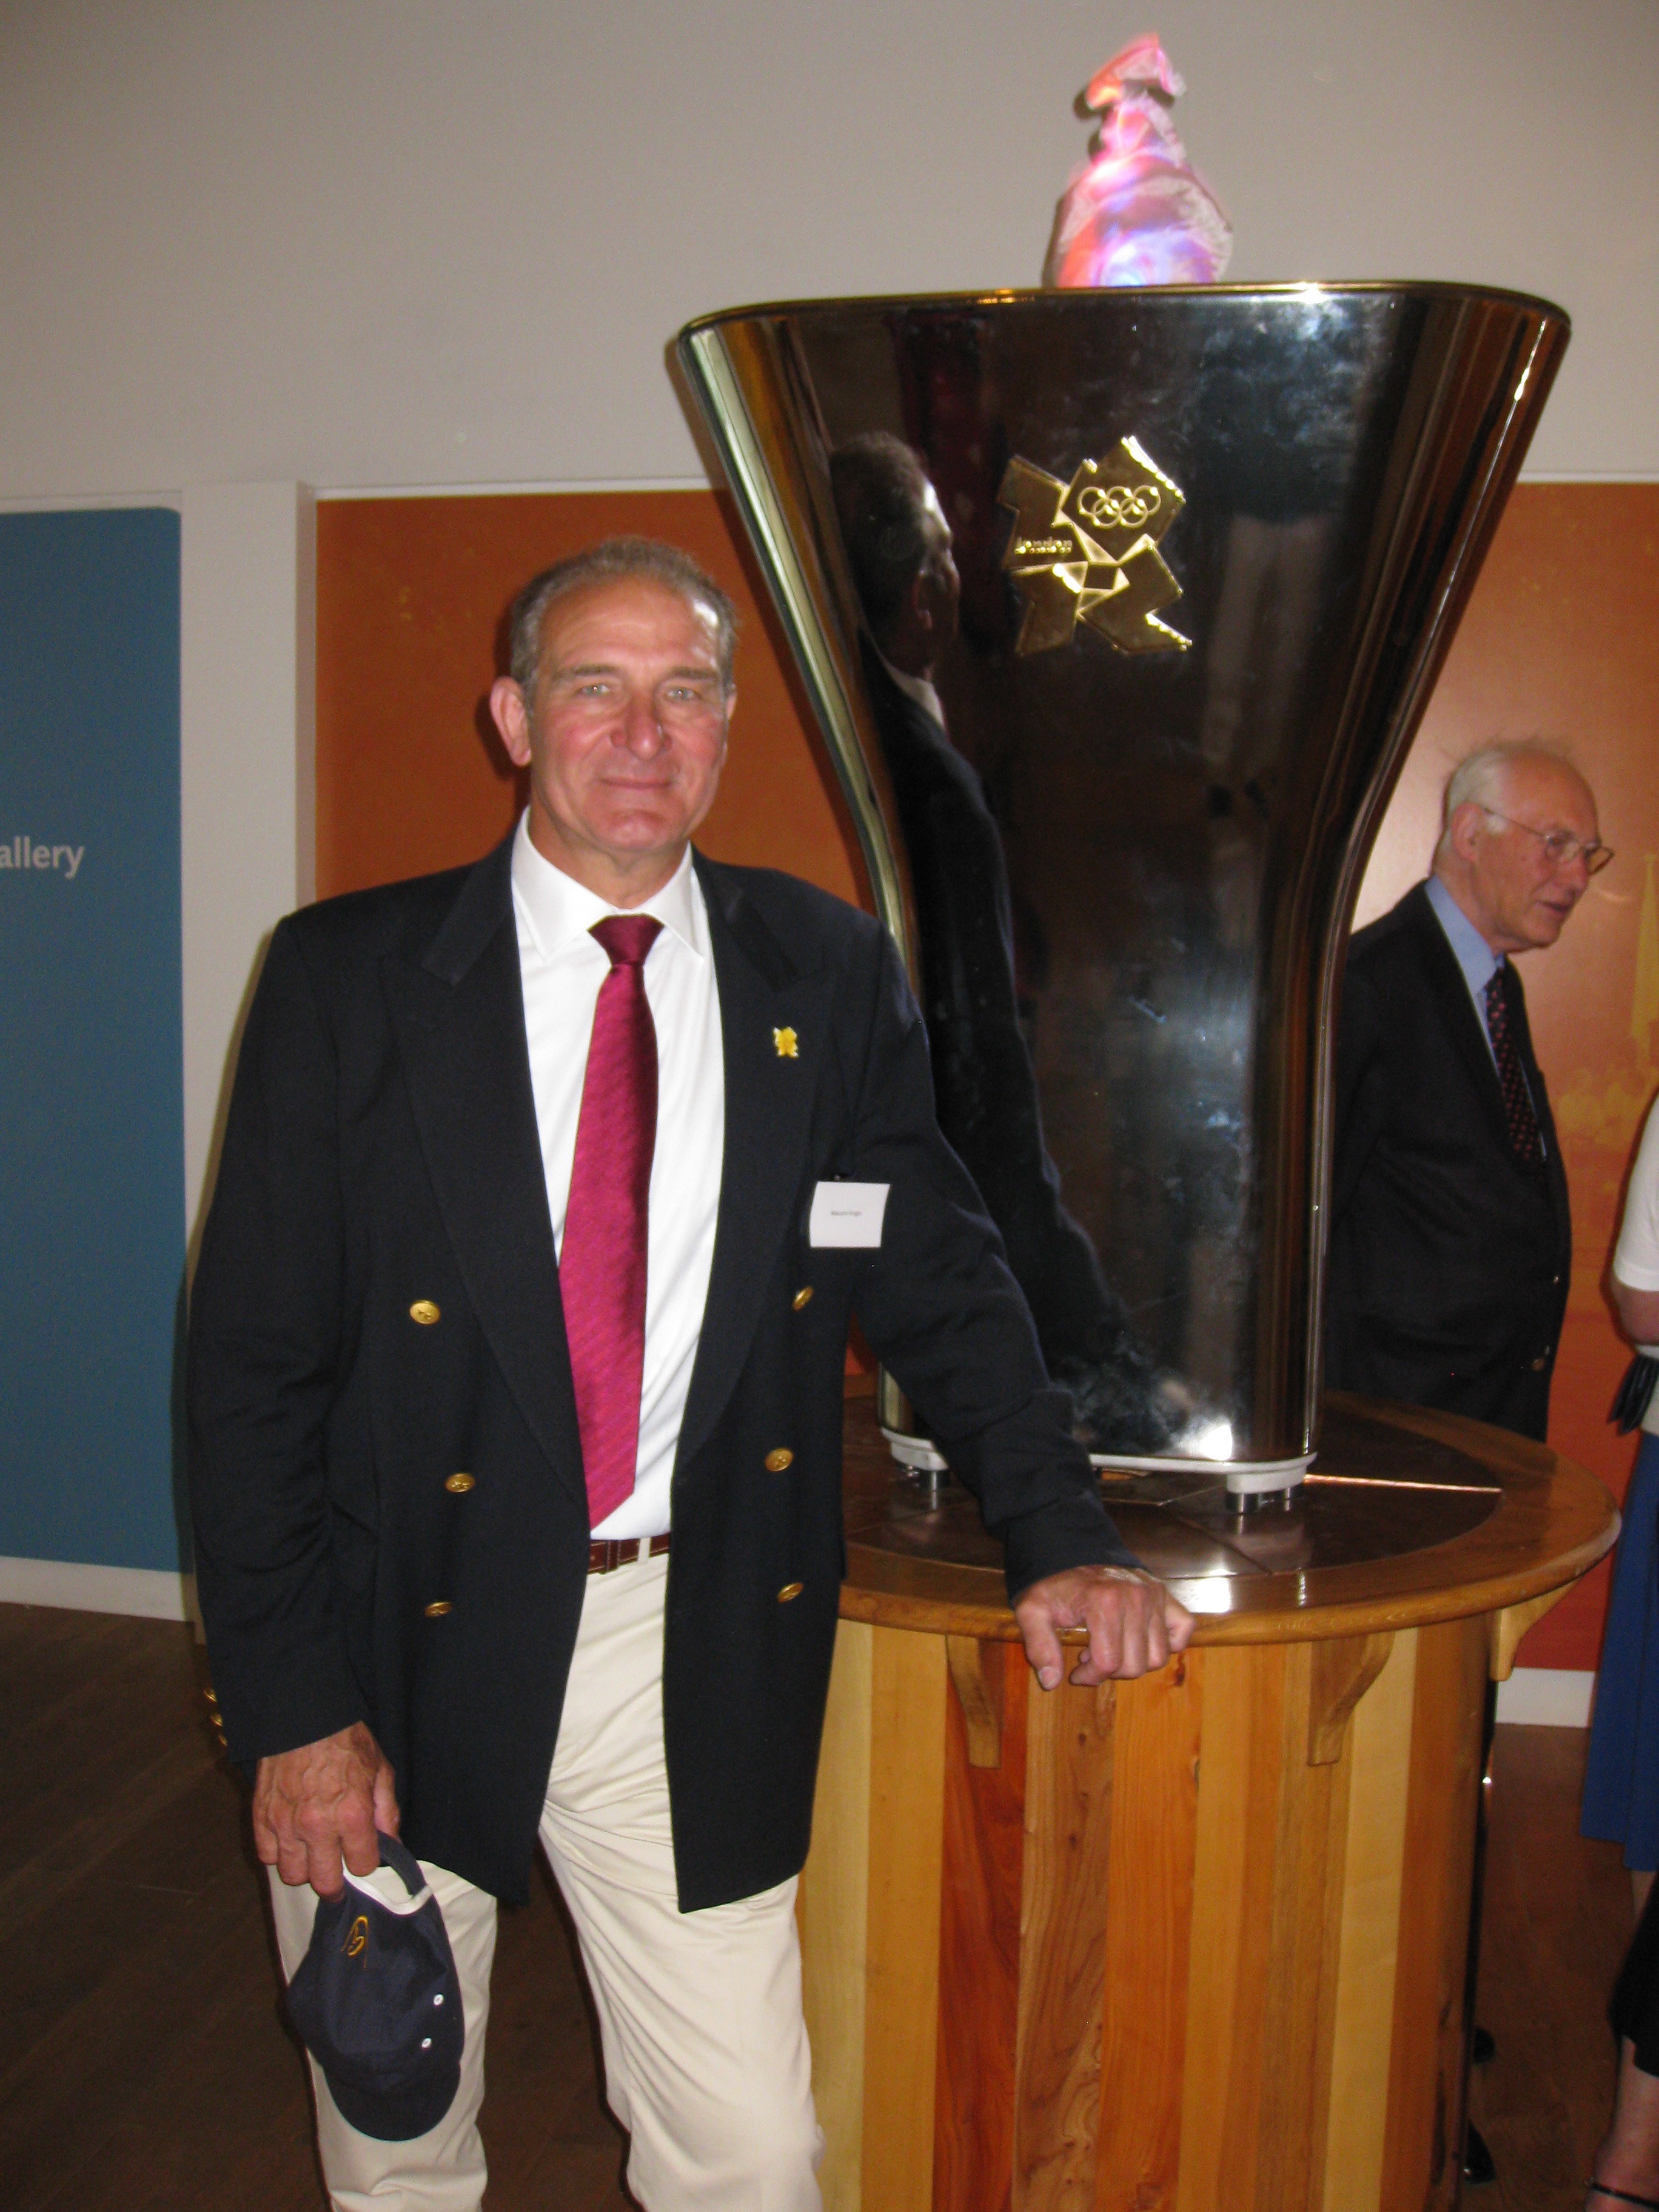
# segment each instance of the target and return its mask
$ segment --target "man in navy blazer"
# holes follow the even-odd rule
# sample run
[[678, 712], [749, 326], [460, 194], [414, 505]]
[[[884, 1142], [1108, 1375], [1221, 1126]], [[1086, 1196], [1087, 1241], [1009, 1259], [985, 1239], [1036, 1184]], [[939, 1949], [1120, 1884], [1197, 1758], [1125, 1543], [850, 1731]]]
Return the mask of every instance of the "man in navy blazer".
[[[325, 2172], [335, 2200], [471, 2210], [484, 2182], [476, 2125], [495, 1899], [522, 1899], [538, 1828], [575, 1917], [600, 2016], [609, 2098], [631, 2131], [630, 2185], [647, 2207], [815, 2207], [817, 2138], [799, 2015], [793, 1884], [804, 1859], [842, 1575], [841, 1438], [844, 1344], [855, 1313], [1002, 1539], [1026, 1649], [1046, 1687], [1061, 1679], [1060, 1632], [1088, 1630], [1079, 1683], [1156, 1668], [1189, 1637], [1191, 1620], [1119, 1544], [978, 1194], [933, 1125], [926, 1037], [890, 939], [872, 921], [792, 878], [687, 856], [725, 760], [735, 617], [719, 588], [672, 548], [615, 540], [533, 580], [515, 609], [513, 665], [491, 703], [532, 798], [516, 836], [475, 866], [319, 904], [276, 930], [246, 1028], [192, 1300], [190, 1397], [199, 1594], [231, 1755], [255, 1771], [254, 1826], [290, 1972], [315, 1903], [378, 1864], [374, 1830], [401, 1831], [439, 1892], [468, 1996], [463, 2088], [444, 2127], [412, 2145], [369, 2143], [317, 2095]], [[557, 993], [528, 1025], [538, 898], [550, 910], [667, 915], [648, 958], [713, 963], [705, 1075], [720, 1086], [702, 1298], [660, 1484], [661, 1527], [595, 1540], [560, 1287], [559, 1053], [535, 1044]], [[880, 1226], [851, 1246], [817, 1240], [814, 1194], [836, 1184], [885, 1188]], [[663, 1064], [688, 1049], [663, 1004]], [[663, 1123], [657, 1167], [681, 1134]]]
[[[1341, 1002], [1335, 1075], [1335, 1147], [1325, 1316], [1325, 1374], [1329, 1385], [1467, 1415], [1542, 1440], [1571, 1261], [1568, 1191], [1547, 1091], [1533, 1049], [1514, 955], [1553, 945], [1591, 878], [1612, 856], [1600, 842], [1594, 795], [1559, 748], [1525, 741], [1490, 744], [1464, 759], [1448, 780], [1431, 876], [1350, 943]], [[1476, 2185], [1497, 2178], [1492, 2154], [1478, 2129], [1467, 2126], [1463, 2178]], [[1473, 1996], [1480, 1917], [1478, 1898], [1471, 1924], [1469, 1986]]]
[[[1533, 1052], [1514, 956], [1553, 945], [1594, 872], [1612, 855], [1600, 842], [1594, 798], [1583, 778], [1561, 752], [1536, 742], [1492, 744], [1466, 759], [1449, 779], [1432, 876], [1351, 942], [1343, 989], [1336, 1060], [1336, 1134], [1326, 1314], [1326, 1379], [1333, 1386], [1469, 1415], [1541, 1440], [1571, 1262], [1568, 1192], [1545, 1085]], [[1492, 1034], [1496, 1022], [1515, 1050], [1508, 1103], [1499, 1071], [1504, 1036]]]

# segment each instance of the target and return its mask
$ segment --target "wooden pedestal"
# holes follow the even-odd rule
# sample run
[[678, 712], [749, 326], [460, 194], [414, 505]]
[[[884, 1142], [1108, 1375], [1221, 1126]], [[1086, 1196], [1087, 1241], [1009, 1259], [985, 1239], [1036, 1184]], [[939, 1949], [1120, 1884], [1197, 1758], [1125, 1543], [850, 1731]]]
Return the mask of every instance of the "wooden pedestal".
[[[1352, 1403], [1343, 1414], [1353, 1475], [1324, 1455], [1325, 1489], [1279, 1523], [1229, 1528], [1212, 1492], [1114, 1492], [1126, 1534], [1202, 1618], [1193, 1649], [1157, 1677], [1097, 1690], [1040, 1691], [1027, 1668], [981, 1537], [957, 1505], [932, 1513], [892, 1476], [864, 1410], [849, 1407], [849, 1569], [800, 1913], [828, 2212], [1412, 2212], [1455, 2203], [1463, 2106], [1466, 1965], [1487, 1681], [1509, 1671], [1520, 1631], [1612, 1543], [1618, 1519], [1598, 1483], [1541, 1449], [1468, 1423]], [[1414, 1546], [1449, 1515], [1474, 1522], [1460, 1535]], [[1378, 1442], [1404, 1474], [1376, 1471]]]

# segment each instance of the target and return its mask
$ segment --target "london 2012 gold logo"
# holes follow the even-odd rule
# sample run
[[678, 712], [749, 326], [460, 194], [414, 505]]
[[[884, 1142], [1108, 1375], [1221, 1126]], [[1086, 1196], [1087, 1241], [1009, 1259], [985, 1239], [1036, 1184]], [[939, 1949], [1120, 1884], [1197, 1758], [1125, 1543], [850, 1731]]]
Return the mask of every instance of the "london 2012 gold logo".
[[1184, 495], [1133, 437], [1124, 437], [1103, 462], [1084, 459], [1067, 484], [1019, 457], [1010, 461], [999, 491], [999, 502], [1015, 510], [1017, 521], [1001, 565], [1013, 578], [1024, 612], [1015, 650], [1024, 655], [1069, 644], [1081, 622], [1125, 653], [1186, 650], [1191, 641], [1159, 618], [1160, 611], [1182, 598], [1182, 589], [1158, 548], [1185, 504]]

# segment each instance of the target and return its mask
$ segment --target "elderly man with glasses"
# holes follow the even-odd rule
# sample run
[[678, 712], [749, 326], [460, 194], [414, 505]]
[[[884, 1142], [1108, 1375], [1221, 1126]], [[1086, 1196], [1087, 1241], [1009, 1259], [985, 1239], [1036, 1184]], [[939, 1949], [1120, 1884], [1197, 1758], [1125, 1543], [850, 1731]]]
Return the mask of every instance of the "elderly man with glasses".
[[[1332, 1386], [1468, 1415], [1541, 1440], [1571, 1269], [1569, 1195], [1545, 1085], [1533, 1051], [1514, 956], [1553, 945], [1590, 880], [1613, 856], [1600, 840], [1594, 794], [1559, 748], [1527, 741], [1490, 744], [1460, 763], [1444, 788], [1442, 832], [1429, 878], [1350, 943], [1336, 1048], [1335, 1146], [1326, 1309], [1326, 1381]], [[1464, 2144], [1464, 2179], [1478, 2185], [1496, 2179], [1491, 2153], [1472, 2124]], [[1478, 1943], [1478, 1902], [1470, 1936], [1470, 1995]], [[1492, 2039], [1475, 2030], [1476, 2057], [1491, 2056]]]
[[1443, 825], [1429, 879], [1351, 941], [1342, 997], [1336, 1060], [1336, 1137], [1326, 1316], [1327, 1382], [1333, 1386], [1467, 1414], [1541, 1439], [1569, 1275], [1571, 1245], [1567, 1189], [1545, 1085], [1532, 1048], [1515, 956], [1553, 945], [1593, 876], [1613, 857], [1600, 840], [1594, 795], [1560, 750], [1531, 740], [1486, 746], [1457, 766], [1444, 790]]

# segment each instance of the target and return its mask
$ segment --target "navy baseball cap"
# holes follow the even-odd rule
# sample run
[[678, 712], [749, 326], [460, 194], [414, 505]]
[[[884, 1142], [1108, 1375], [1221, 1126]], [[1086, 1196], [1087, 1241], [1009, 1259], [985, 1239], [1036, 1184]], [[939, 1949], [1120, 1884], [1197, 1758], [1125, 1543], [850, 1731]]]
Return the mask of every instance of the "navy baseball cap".
[[431, 2130], [447, 2113], [458, 2087], [465, 2033], [463, 2009], [453, 1953], [439, 1905], [414, 1856], [395, 1838], [380, 1836], [381, 1868], [393, 1869], [406, 1893], [391, 1902], [384, 1893], [398, 1885], [347, 1873], [343, 1897], [319, 1903], [310, 1946], [288, 1986], [287, 2008], [292, 2022], [325, 2075], [331, 2097], [347, 2123], [362, 2134], [383, 2141], [406, 2141]]

